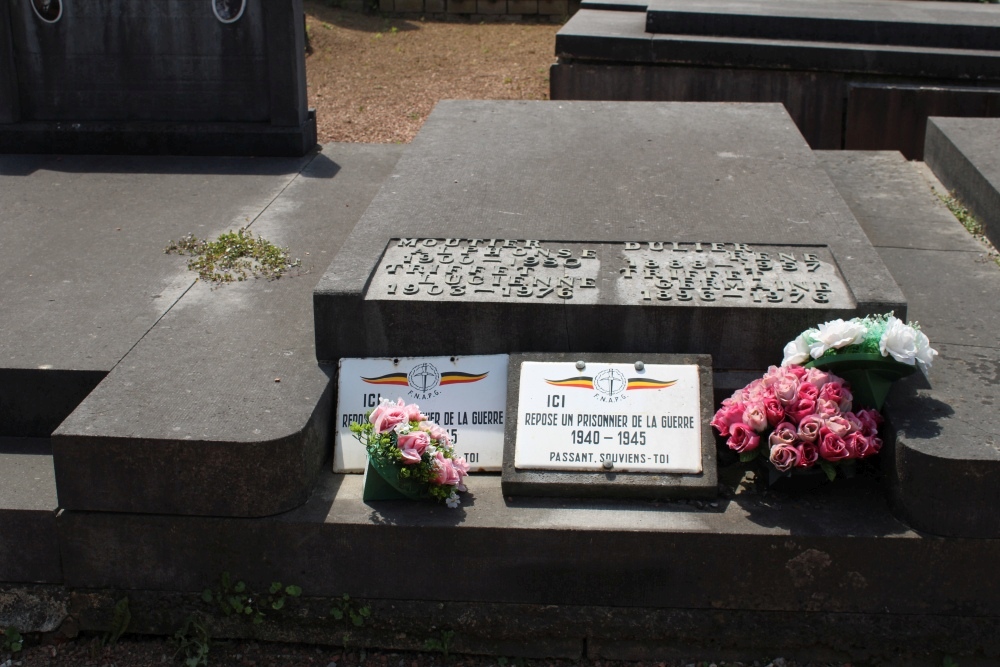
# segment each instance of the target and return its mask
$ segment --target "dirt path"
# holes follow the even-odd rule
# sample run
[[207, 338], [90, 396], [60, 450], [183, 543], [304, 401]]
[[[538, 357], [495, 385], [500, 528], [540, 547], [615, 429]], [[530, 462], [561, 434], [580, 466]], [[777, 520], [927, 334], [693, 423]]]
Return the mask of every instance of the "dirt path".
[[311, 54], [306, 57], [310, 105], [317, 110], [319, 141], [387, 143], [411, 141], [438, 99], [548, 99], [548, 67], [554, 60], [554, 40], [559, 26], [553, 24], [444, 22], [391, 19], [330, 8], [322, 0], [307, 0], [305, 5]]

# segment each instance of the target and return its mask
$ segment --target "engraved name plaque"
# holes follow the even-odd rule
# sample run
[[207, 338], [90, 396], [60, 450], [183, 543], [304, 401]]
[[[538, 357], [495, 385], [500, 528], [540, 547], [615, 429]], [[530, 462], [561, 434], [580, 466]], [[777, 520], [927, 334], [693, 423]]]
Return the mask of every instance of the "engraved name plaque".
[[853, 308], [856, 304], [828, 248], [820, 246], [749, 245], [740, 243], [646, 242], [596, 243], [498, 239], [391, 238], [364, 298], [372, 300], [495, 301], [596, 304], [611, 303], [662, 306], [836, 308]]

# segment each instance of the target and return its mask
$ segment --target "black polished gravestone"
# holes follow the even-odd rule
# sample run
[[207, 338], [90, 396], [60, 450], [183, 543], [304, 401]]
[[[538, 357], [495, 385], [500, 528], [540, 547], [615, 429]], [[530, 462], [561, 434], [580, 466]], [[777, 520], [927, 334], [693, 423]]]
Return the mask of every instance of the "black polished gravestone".
[[782, 346], [805, 328], [831, 318], [892, 310], [905, 316], [904, 297], [781, 105], [578, 102], [450, 102], [438, 105], [328, 269], [314, 293], [317, 355], [322, 362], [343, 357], [533, 352], [610, 351], [712, 354], [715, 369], [758, 369], [780, 361]]
[[155, 0], [131, 3], [122, 0], [25, 0], [21, 2], [0, 2], [0, 153], [141, 154], [303, 156], [316, 145], [316, 115], [307, 107], [303, 0]]

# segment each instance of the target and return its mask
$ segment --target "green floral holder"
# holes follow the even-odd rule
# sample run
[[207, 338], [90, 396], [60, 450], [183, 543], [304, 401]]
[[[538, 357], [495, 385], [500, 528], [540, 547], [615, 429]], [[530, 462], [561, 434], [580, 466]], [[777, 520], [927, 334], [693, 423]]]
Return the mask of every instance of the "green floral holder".
[[383, 500], [432, 500], [425, 484], [416, 480], [400, 476], [401, 466], [387, 462], [376, 457], [370, 456], [365, 475], [362, 501]]
[[894, 382], [915, 372], [915, 367], [875, 353], [849, 353], [826, 356], [806, 363], [805, 368], [816, 368], [833, 373], [847, 381], [850, 386], [854, 408], [871, 408], [881, 411], [885, 400]]

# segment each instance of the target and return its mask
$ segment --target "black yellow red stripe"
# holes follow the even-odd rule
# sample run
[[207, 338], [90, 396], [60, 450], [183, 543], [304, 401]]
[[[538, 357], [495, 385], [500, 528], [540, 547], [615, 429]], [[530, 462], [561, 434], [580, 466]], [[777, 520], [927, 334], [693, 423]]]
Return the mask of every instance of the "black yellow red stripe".
[[676, 380], [668, 381], [664, 381], [647, 378], [629, 378], [627, 388], [628, 390], [639, 389], [660, 389], [672, 386], [677, 382]]
[[384, 385], [399, 385], [404, 386], [408, 385], [407, 373], [392, 373], [372, 378], [361, 377], [365, 383]]
[[447, 372], [441, 374], [440, 385], [445, 385], [477, 382], [487, 377], [488, 372], [479, 374], [459, 372]]
[[593, 389], [593, 377], [579, 376], [560, 380], [550, 380], [546, 379], [547, 383], [554, 386]]

